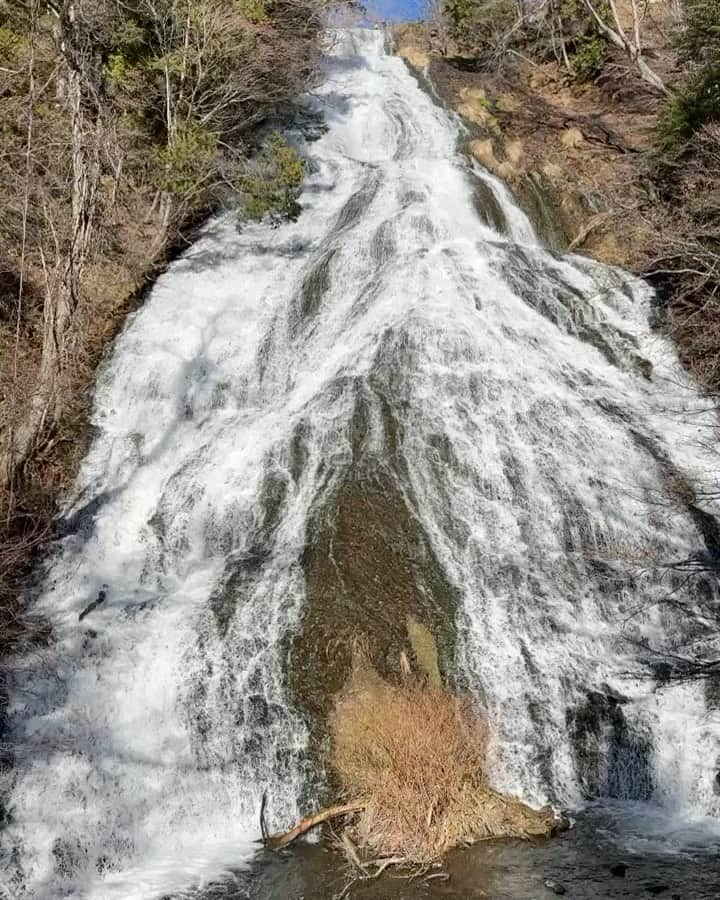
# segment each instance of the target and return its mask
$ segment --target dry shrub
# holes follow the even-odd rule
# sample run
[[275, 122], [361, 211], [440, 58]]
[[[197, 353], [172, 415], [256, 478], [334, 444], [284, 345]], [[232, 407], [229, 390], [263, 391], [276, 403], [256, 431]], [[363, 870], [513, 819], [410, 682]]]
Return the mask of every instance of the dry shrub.
[[429, 861], [453, 846], [489, 837], [546, 835], [558, 824], [551, 810], [534, 811], [513, 798], [504, 797], [487, 786], [485, 776], [487, 730], [467, 702], [443, 689], [416, 682], [393, 685], [380, 677], [361, 653], [356, 655], [349, 683], [337, 697], [332, 722], [333, 745], [331, 763], [347, 797], [365, 802], [355, 833], [360, 845], [376, 853], [398, 855], [417, 862]]

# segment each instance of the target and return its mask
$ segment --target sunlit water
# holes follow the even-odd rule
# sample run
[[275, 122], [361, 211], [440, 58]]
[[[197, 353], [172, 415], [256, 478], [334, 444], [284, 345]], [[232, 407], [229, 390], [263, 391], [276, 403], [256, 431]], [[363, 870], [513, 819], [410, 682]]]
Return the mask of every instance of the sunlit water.
[[[672, 494], [674, 465], [692, 479], [707, 476], [699, 444], [708, 423], [667, 346], [647, 327], [651, 297], [643, 283], [582, 258], [550, 256], [504, 188], [458, 153], [459, 125], [420, 88], [399, 59], [386, 53], [380, 30], [338, 32], [310, 107], [323, 114], [328, 129], [303, 149], [311, 164], [297, 222], [237, 227], [233, 214], [219, 220], [159, 279], [142, 309], [131, 318], [99, 375], [93, 420], [97, 431], [66, 515], [69, 532], [50, 561], [38, 607], [55, 628], [53, 648], [19, 662], [10, 707], [17, 756], [4, 841], [6, 872], [18, 896], [146, 899], [203, 883], [251, 858], [263, 790], [274, 826], [292, 821], [308, 775], [305, 725], [284, 694], [282, 639], [296, 628], [303, 606], [302, 556], [311, 506], [346, 472], [351, 454], [349, 423], [359, 390], [401, 423], [403, 467], [419, 520], [461, 602], [453, 677], [486, 709], [493, 729], [493, 781], [530, 802], [577, 806], [590, 796], [647, 804], [647, 841], [713, 840], [720, 811], [713, 784], [720, 747], [720, 715], [707, 682], [658, 687], [638, 637], [657, 650], [688, 644], [708, 650], [718, 626], [709, 616], [712, 587], [681, 588], [657, 566], [703, 550], [699, 529]], [[219, 591], [234, 590], [228, 574], [240, 562], [250, 571], [222, 628], [212, 608]], [[279, 521], [271, 535], [264, 534], [259, 512], [270, 481], [283, 484]], [[505, 223], [499, 230], [481, 213], [489, 189]], [[107, 599], [80, 622], [78, 616], [102, 589]], [[673, 589], [692, 612], [664, 603]], [[382, 453], [382, 427], [368, 435]]]

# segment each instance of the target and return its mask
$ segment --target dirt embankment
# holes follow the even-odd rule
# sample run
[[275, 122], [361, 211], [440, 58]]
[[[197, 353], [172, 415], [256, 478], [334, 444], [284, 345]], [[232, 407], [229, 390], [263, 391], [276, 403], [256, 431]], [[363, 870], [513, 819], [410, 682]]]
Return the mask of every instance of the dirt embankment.
[[517, 56], [509, 57], [501, 71], [487, 72], [464, 70], [461, 60], [450, 61], [435, 51], [426, 27], [414, 24], [399, 27], [395, 32], [397, 51], [415, 71], [428, 75], [441, 99], [460, 114], [470, 131], [465, 145], [469, 154], [507, 183], [551, 247], [585, 252], [604, 262], [643, 272], [656, 253], [658, 229], [663, 228], [667, 213], [654, 192], [647, 155], [652, 145], [662, 98], [625, 70], [615, 78], [611, 73], [599, 84], [570, 83], [555, 62], [535, 63]]

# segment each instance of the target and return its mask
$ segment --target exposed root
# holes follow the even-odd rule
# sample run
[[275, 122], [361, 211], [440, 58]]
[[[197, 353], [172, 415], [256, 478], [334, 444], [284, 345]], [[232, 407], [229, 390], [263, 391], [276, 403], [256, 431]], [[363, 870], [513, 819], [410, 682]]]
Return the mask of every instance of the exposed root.
[[390, 868], [396, 870], [394, 877], [406, 879], [410, 881], [421, 878], [424, 882], [433, 879], [448, 880], [450, 876], [444, 871], [427, 874], [431, 865], [416, 862], [403, 855], [384, 856], [362, 860], [360, 851], [348, 833], [350, 829], [345, 829], [337, 841], [338, 848], [344, 852], [348, 862], [348, 875], [347, 880], [340, 892], [334, 895], [333, 900], [344, 900], [350, 893], [354, 886], [362, 882], [378, 879]]
[[357, 869], [364, 872], [365, 868], [360, 858], [357, 848], [346, 829], [341, 833], [340, 842], [345, 853], [345, 854], [352, 865]]

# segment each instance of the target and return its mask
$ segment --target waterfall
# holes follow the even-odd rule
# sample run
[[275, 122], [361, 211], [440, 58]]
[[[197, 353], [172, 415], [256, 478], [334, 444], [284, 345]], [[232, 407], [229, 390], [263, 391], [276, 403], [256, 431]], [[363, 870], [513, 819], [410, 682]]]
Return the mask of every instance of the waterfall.
[[[16, 754], [3, 843], [20, 897], [150, 898], [199, 883], [251, 858], [263, 791], [276, 828], [303, 812], [313, 778], [307, 719], [289, 697], [287, 673], [288, 642], [301, 624], [307, 587], [303, 565], [313, 518], [345, 478], [357, 449], [357, 406], [364, 403], [363, 451], [371, 461], [386, 458], [392, 429], [392, 476], [458, 604], [449, 676], [486, 711], [492, 732], [493, 784], [530, 802], [579, 807], [590, 797], [650, 804], [676, 822], [715, 822], [720, 810], [713, 786], [720, 745], [720, 715], [708, 682], [662, 683], [658, 654], [689, 643], [707, 648], [718, 630], [707, 611], [715, 589], [710, 581], [684, 585], [664, 565], [704, 551], [701, 530], [683, 484], [706, 478], [709, 465], [700, 444], [709, 420], [666, 343], [649, 329], [652, 292], [636, 278], [581, 257], [546, 252], [505, 188], [459, 153], [459, 123], [420, 87], [377, 29], [352, 29], [334, 34], [321, 85], [307, 102], [327, 126], [302, 148], [310, 163], [298, 221], [239, 225], [233, 212], [212, 221], [194, 245], [159, 278], [141, 309], [131, 317], [99, 372], [93, 411], [94, 438], [63, 517], [67, 532], [48, 560], [36, 609], [53, 625], [53, 645], [18, 661], [10, 692], [9, 718]], [[475, 194], [491, 189], [505, 224], [493, 225]]]

